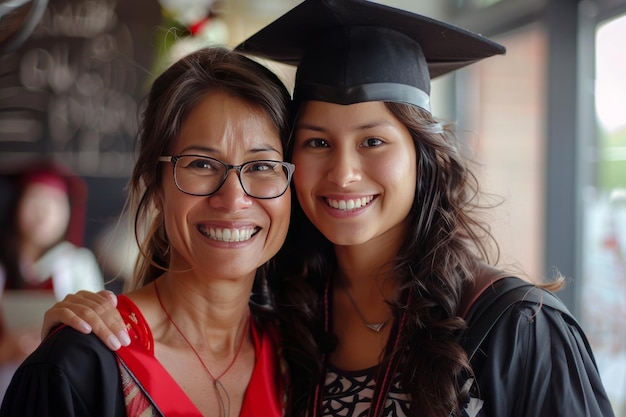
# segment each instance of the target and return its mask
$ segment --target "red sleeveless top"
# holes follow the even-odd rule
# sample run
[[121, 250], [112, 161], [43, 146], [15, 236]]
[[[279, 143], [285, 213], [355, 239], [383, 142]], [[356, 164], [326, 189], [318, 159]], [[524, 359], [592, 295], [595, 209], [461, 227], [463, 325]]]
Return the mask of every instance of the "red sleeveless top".
[[[140, 415], [142, 411], [154, 407], [157, 412], [167, 417], [184, 416], [188, 417], [203, 416], [154, 355], [154, 341], [150, 328], [136, 305], [127, 296], [121, 295], [118, 298], [118, 308], [125, 322], [132, 341], [129, 346], [120, 348], [116, 353], [122, 369], [127, 371], [130, 375], [122, 375], [128, 415]], [[256, 357], [254, 369], [245, 395], [240, 417], [278, 417], [283, 416], [284, 396], [278, 355], [278, 333], [272, 329], [258, 329], [253, 320], [251, 327]], [[138, 395], [137, 387], [142, 395]]]

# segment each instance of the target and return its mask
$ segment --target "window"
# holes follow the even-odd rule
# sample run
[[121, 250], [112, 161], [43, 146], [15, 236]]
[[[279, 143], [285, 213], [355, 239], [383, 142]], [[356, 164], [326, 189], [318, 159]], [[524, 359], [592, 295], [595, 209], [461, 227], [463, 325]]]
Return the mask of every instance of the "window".
[[595, 31], [595, 81], [594, 85], [595, 109], [595, 140], [590, 147], [594, 158], [586, 160], [590, 174], [588, 190], [584, 193], [582, 251], [582, 293], [580, 310], [583, 325], [592, 345], [605, 387], [613, 404], [617, 417], [626, 417], [626, 305], [626, 106], [626, 51], [619, 40], [626, 39], [626, 14], [599, 23]]

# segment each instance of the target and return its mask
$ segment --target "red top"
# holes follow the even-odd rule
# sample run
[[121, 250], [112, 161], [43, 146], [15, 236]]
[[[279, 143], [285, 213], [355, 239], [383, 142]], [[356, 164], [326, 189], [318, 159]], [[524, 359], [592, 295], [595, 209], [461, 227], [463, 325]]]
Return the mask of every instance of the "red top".
[[[135, 304], [127, 296], [119, 295], [117, 308], [125, 322], [132, 341], [128, 347], [123, 347], [116, 352], [119, 358], [128, 368], [136, 378], [146, 396], [166, 416], [181, 416], [193, 417], [202, 415], [180, 387], [154, 355], [154, 340], [148, 324]], [[244, 399], [240, 417], [281, 417], [283, 409], [283, 389], [277, 354], [278, 349], [276, 332], [265, 329], [258, 329], [253, 320], [251, 328], [256, 357], [256, 363]]]

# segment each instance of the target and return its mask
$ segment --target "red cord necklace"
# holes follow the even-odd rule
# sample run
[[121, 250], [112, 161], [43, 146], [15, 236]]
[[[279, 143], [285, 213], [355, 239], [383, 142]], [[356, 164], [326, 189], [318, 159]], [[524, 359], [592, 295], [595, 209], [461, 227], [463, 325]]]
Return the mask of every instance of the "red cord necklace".
[[230, 417], [230, 397], [226, 389], [220, 380], [232, 367], [237, 359], [241, 351], [250, 319], [250, 312], [248, 309], [248, 314], [242, 335], [234, 356], [232, 360], [223, 372], [221, 372], [216, 378], [211, 372], [205, 364], [200, 355], [172, 318], [162, 302], [156, 280], [154, 286], [156, 295], [161, 308], [168, 320], [173, 326], [195, 355], [203, 368], [212, 380], [221, 409], [221, 415], [225, 417]]

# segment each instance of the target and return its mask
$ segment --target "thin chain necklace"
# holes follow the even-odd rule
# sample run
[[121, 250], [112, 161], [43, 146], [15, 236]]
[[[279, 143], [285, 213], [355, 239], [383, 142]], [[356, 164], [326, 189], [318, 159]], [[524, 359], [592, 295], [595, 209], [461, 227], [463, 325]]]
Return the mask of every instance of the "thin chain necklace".
[[371, 330], [378, 333], [385, 327], [385, 325], [389, 323], [392, 317], [390, 317], [385, 320], [381, 322], [369, 323], [365, 318], [355, 301], [349, 289], [346, 285], [341, 286], [346, 293], [354, 309], [366, 327]]
[[[386, 366], [378, 366], [375, 377], [376, 383], [367, 417], [382, 417], [384, 410], [384, 406], [391, 386], [401, 359], [399, 351], [402, 344], [403, 335], [407, 317], [407, 309], [405, 308], [395, 326], [393, 325], [385, 351], [385, 354], [388, 358]], [[323, 318], [324, 330], [326, 334], [331, 334], [332, 310], [331, 294], [332, 280], [328, 278], [323, 296]], [[320, 379], [316, 385], [313, 398], [312, 417], [321, 417], [323, 412], [324, 393], [326, 373], [327, 372], [323, 371]], [[403, 297], [407, 306], [411, 303], [413, 291], [409, 290], [407, 296]], [[324, 353], [322, 356], [322, 361], [326, 370], [328, 366], [328, 354]]]
[[246, 330], [248, 327], [250, 316], [249, 310], [241, 339], [234, 356], [232, 360], [223, 372], [216, 377], [213, 375], [205, 364], [198, 352], [189, 340], [174, 321], [165, 307], [161, 299], [157, 284], [155, 281], [154, 286], [157, 298], [161, 308], [167, 318], [195, 355], [203, 368], [212, 380], [220, 406], [222, 412], [221, 415], [225, 417], [229, 417], [231, 404], [228, 392], [220, 380], [233, 366], [241, 351], [245, 337]]

